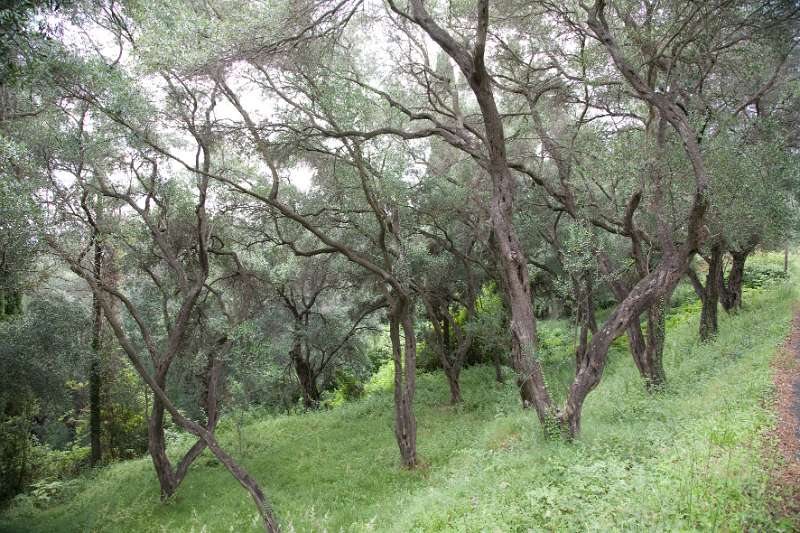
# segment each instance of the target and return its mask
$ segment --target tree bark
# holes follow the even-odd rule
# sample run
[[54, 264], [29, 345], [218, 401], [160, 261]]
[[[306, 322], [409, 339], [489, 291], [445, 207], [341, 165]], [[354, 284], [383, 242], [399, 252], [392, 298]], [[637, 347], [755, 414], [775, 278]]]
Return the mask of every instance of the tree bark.
[[[166, 443], [164, 429], [165, 406], [158, 396], [154, 396], [153, 406], [148, 423], [148, 449], [159, 483], [162, 502], [172, 496], [176, 490], [179, 482], [176, 478], [172, 465], [166, 453]], [[166, 372], [158, 369], [155, 376], [155, 382], [164, 392], [166, 389]]]
[[[665, 94], [650, 87], [629, 63], [611, 33], [604, 15], [604, 0], [596, 0], [594, 7], [583, 6], [588, 15], [587, 24], [607, 51], [617, 69], [640, 98], [648, 103], [680, 135], [685, 153], [691, 163], [695, 179], [695, 188], [690, 208], [687, 214], [687, 236], [680, 248], [668, 241], [661, 263], [638, 282], [589, 342], [583, 362], [577, 372], [563, 410], [559, 411], [552, 401], [544, 381], [541, 366], [535, 356], [536, 330], [527, 271], [527, 262], [513, 224], [513, 204], [516, 183], [511, 173], [507, 158], [502, 119], [493, 96], [491, 77], [485, 65], [485, 55], [489, 21], [489, 0], [480, 0], [477, 5], [478, 21], [472, 47], [468, 49], [434, 21], [421, 0], [409, 0], [410, 13], [401, 10], [393, 0], [388, 0], [389, 6], [400, 15], [415, 22], [458, 64], [478, 102], [484, 125], [484, 136], [480, 139], [488, 156], [480, 162], [491, 177], [493, 186], [490, 213], [496, 251], [511, 311], [512, 359], [524, 403], [532, 402], [546, 434], [552, 434], [553, 422], [560, 423], [562, 432], [573, 438], [579, 433], [581, 410], [586, 396], [600, 381], [611, 342], [625, 331], [629, 324], [675, 286], [685, 271], [691, 258], [707, 234], [703, 221], [708, 205], [707, 195], [709, 180], [698, 141], [698, 136], [683, 110]], [[562, 197], [565, 208], [573, 211], [568, 192], [565, 187]]]
[[316, 376], [307, 357], [303, 355], [303, 348], [301, 340], [296, 338], [294, 341], [290, 356], [294, 366], [302, 392], [304, 405], [305, 409], [318, 409], [321, 396], [316, 381]]
[[[648, 392], [652, 392], [662, 388], [666, 382], [666, 374], [663, 367], [662, 357], [665, 332], [664, 327], [664, 316], [672, 291], [669, 291], [663, 299], [647, 310], [648, 332], [647, 338], [641, 329], [640, 316], [635, 317], [626, 328], [630, 353]], [[609, 284], [617, 301], [621, 303], [627, 297], [628, 291], [620, 279], [611, 279]], [[603, 273], [607, 276], [613, 276], [611, 264], [609, 258], [604, 252], [599, 252], [598, 257], [598, 262]]]
[[[511, 173], [506, 154], [506, 141], [502, 119], [493, 94], [491, 78], [485, 64], [485, 51], [489, 20], [489, 6], [487, 0], [478, 3], [479, 22], [474, 50], [470, 52], [434, 21], [420, 0], [410, 0], [410, 16], [457, 64], [475, 96], [481, 111], [485, 133], [484, 145], [489, 157], [485, 167], [492, 181], [492, 196], [490, 204], [490, 217], [496, 250], [511, 312], [511, 329], [512, 345], [511, 362], [516, 374], [523, 406], [535, 408], [539, 419], [545, 428], [549, 427], [548, 422], [556, 416], [557, 410], [547, 389], [540, 363], [536, 357], [537, 335], [526, 258], [513, 223], [513, 205], [517, 183]], [[390, 2], [391, 9], [399, 11], [394, 3]]]
[[692, 249], [688, 244], [677, 253], [665, 256], [659, 266], [637, 283], [599, 329], [592, 337], [586, 351], [585, 364], [579, 368], [571, 387], [564, 408], [560, 414], [561, 430], [568, 439], [575, 439], [580, 433], [582, 407], [586, 397], [599, 383], [602, 376], [611, 342], [630, 326], [646, 310], [672, 291], [685, 272], [692, 254]]
[[[208, 447], [216, 457], [251, 496], [255, 503], [265, 529], [269, 533], [281, 531], [278, 523], [265, 496], [256, 481], [233, 460], [219, 445], [214, 436], [213, 432], [184, 417], [171, 402], [154, 377], [149, 374], [128, 337], [115, 317], [109, 315], [109, 309], [104, 305], [105, 315], [132, 364], [154, 393], [155, 398], [161, 403], [162, 407], [168, 411], [175, 423], [197, 437], [202, 441], [202, 445], [195, 445], [190, 452]], [[198, 456], [199, 452], [191, 456]], [[181, 469], [185, 471], [188, 467]]]
[[455, 405], [461, 403], [462, 399], [460, 385], [460, 368], [452, 367], [445, 371], [450, 391], [450, 404]]
[[[188, 472], [189, 467], [202, 453], [207, 445], [203, 439], [199, 439], [183, 456], [174, 468], [167, 455], [164, 427], [165, 405], [155, 394], [152, 412], [148, 421], [148, 450], [151, 456], [160, 486], [162, 500], [166, 500], [173, 495], [180, 485]], [[219, 419], [219, 382], [222, 371], [222, 360], [213, 350], [209, 355], [204, 381], [206, 388], [202, 406], [206, 412], [206, 419], [205, 431], [213, 434]], [[163, 367], [156, 370], [155, 381], [162, 391], [166, 391], [166, 377], [168, 369]], [[223, 338], [218, 343], [217, 348], [222, 351], [227, 350], [229, 343], [228, 338]]]
[[702, 300], [702, 306], [700, 322], [699, 334], [701, 341], [707, 341], [712, 339], [718, 334], [718, 305], [720, 297], [719, 285], [718, 280], [721, 275], [723, 250], [720, 243], [715, 243], [712, 246], [708, 267], [708, 271], [704, 288], [704, 296]]
[[[206, 446], [248, 492], [255, 503], [265, 529], [270, 532], [279, 531], [279, 526], [263, 493], [255, 480], [234, 461], [220, 446], [213, 433], [217, 421], [216, 408], [210, 414], [206, 427], [185, 417], [172, 402], [163, 390], [169, 365], [180, 351], [200, 296], [206, 287], [210, 268], [208, 247], [211, 236], [211, 230], [205, 208], [210, 166], [210, 149], [203, 137], [195, 135], [202, 158], [202, 173], [197, 177], [198, 201], [195, 207], [197, 242], [193, 248], [197, 260], [193, 268], [188, 268], [183, 260], [177, 257], [182, 253], [165, 240], [164, 235], [152, 221], [145, 207], [140, 206], [134, 198], [107, 187], [99, 175], [99, 184], [103, 194], [125, 201], [132, 211], [140, 215], [162, 255], [156, 254], [165, 261], [177, 280], [180, 305], [173, 320], [164, 319], [168, 335], [162, 343], [158, 343], [136, 305], [124, 294], [104, 281], [95, 279], [92, 273], [81, 264], [82, 258], [69, 255], [54, 235], [43, 235], [50, 247], [68, 263], [72, 271], [87, 283], [101, 305], [104, 317], [135, 370], [153, 393], [157, 404], [149, 421], [149, 447], [156, 452], [153, 458], [159, 478], [163, 477], [168, 492], [173, 491], [177, 483], [171, 483], [170, 477], [178, 477], [174, 473], [163, 475], [168, 469], [169, 462], [165, 452], [163, 433], [164, 410], [169, 413], [174, 423], [200, 439], [185, 456], [176, 472], [185, 475], [189, 462], [194, 460]], [[154, 368], [154, 376], [148, 369], [120, 319], [114, 312], [108, 297], [113, 298], [124, 306], [137, 328]], [[148, 271], [163, 295], [167, 295], [157, 277]], [[207, 392], [216, 394], [216, 386], [211, 386]]]
[[736, 313], [742, 308], [742, 295], [744, 271], [746, 260], [752, 252], [754, 248], [744, 248], [741, 250], [730, 250], [730, 254], [732, 259], [731, 268], [726, 281], [723, 276], [720, 285], [721, 301], [726, 312], [731, 313]]
[[632, 321], [627, 330], [629, 350], [642, 379], [647, 384], [649, 376], [649, 370], [646, 363], [646, 352], [647, 348], [644, 338], [644, 334], [641, 328], [640, 319], [639, 316]]
[[[441, 295], [433, 295], [422, 292], [421, 296], [430, 323], [433, 331], [432, 347], [438, 354], [450, 391], [450, 403], [454, 405], [462, 401], [460, 382], [460, 372], [463, 367], [466, 355], [473, 343], [473, 334], [464, 332], [452, 315], [447, 301], [443, 300]], [[467, 320], [474, 316], [474, 297], [467, 297]]]
[[671, 295], [674, 290], [670, 289], [663, 295], [658, 298], [656, 302], [648, 308], [647, 313], [648, 329], [645, 356], [645, 373], [644, 377], [646, 389], [650, 392], [660, 391], [666, 384], [666, 374], [663, 364], [663, 351], [666, 332], [665, 321]]
[[[101, 355], [102, 333], [102, 309], [100, 305], [98, 294], [92, 293], [93, 324], [91, 344], [91, 359], [89, 373], [90, 435], [90, 465], [94, 466], [101, 461], [102, 456], [101, 441], [102, 428], [101, 423]], [[100, 282], [102, 263], [102, 248], [97, 230], [93, 227], [93, 275], [96, 281]]]
[[[389, 315], [390, 335], [394, 365], [394, 396], [395, 418], [395, 434], [399, 449], [403, 466], [407, 468], [413, 468], [417, 466], [416, 442], [416, 421], [413, 411], [413, 400], [415, 389], [416, 357], [416, 340], [413, 321], [413, 306], [407, 295], [395, 294], [389, 298], [390, 306]], [[401, 328], [404, 336], [404, 342], [402, 342], [400, 333]]]

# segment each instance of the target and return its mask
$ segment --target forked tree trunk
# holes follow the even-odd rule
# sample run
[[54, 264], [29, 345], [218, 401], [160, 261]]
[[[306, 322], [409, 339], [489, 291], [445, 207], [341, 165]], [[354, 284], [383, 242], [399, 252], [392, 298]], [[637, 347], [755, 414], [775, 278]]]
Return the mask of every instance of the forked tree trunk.
[[[390, 310], [388, 314], [394, 366], [394, 396], [395, 418], [395, 434], [399, 449], [403, 466], [407, 468], [413, 468], [417, 466], [416, 442], [416, 421], [413, 411], [413, 400], [415, 389], [416, 355], [416, 341], [413, 320], [412, 304], [406, 295], [394, 295], [390, 300]], [[401, 328], [405, 337], [403, 342], [400, 334]]]
[[570, 389], [565, 406], [560, 415], [561, 430], [568, 439], [575, 439], [580, 433], [582, 408], [586, 397], [600, 382], [611, 343], [623, 332], [644, 312], [661, 298], [670, 293], [684, 274], [688, 265], [690, 254], [680, 253], [664, 257], [661, 264], [633, 287], [626, 297], [592, 337], [586, 351], [585, 363], [578, 371]]
[[[447, 304], [426, 294], [422, 294], [422, 299], [425, 305], [427, 315], [433, 331], [433, 348], [438, 354], [450, 391], [450, 403], [454, 405], [462, 401], [460, 382], [460, 375], [466, 355], [473, 343], [473, 334], [465, 333], [452, 316]], [[473, 316], [474, 310], [467, 310], [467, 318]]]
[[[663, 311], [652, 312], [648, 309], [648, 328], [647, 341], [639, 323], [639, 318], [634, 320], [627, 330], [629, 348], [637, 368], [648, 392], [652, 392], [662, 389], [666, 382], [666, 375], [663, 365], [663, 349], [665, 333], [663, 320], [658, 318], [657, 314], [663, 316]], [[656, 328], [651, 327], [652, 323], [656, 323]]]
[[[147, 371], [131, 343], [117, 320], [109, 320], [116, 335], [137, 371], [154, 393], [155, 397], [162, 405], [170, 414], [177, 425], [200, 439], [185, 456], [178, 468], [178, 472], [185, 475], [189, 465], [207, 446], [215, 457], [222, 463], [231, 474], [250, 495], [256, 505], [265, 530], [271, 533], [280, 531], [280, 527], [264, 494], [257, 482], [244, 470], [221, 447], [214, 436], [213, 428], [216, 424], [217, 418], [216, 411], [210, 419], [208, 425], [211, 429], [205, 428], [183, 416], [171, 402], [154, 378]], [[107, 316], [108, 310], [104, 307]]]
[[[135, 305], [122, 293], [97, 279], [80, 264], [81, 260], [68, 254], [53, 236], [45, 234], [45, 239], [52, 248], [69, 263], [71, 270], [85, 281], [98, 298], [105, 318], [132, 365], [153, 393], [158, 405], [153, 411], [149, 425], [154, 431], [149, 432], [149, 447], [156, 452], [153, 458], [158, 473], [164, 473], [169, 462], [164, 451], [163, 427], [164, 411], [168, 411], [174, 423], [199, 439], [181, 461], [174, 475], [177, 481], [170, 486], [169, 475], [163, 476], [169, 491], [174, 492], [174, 487], [187, 472], [189, 465], [207, 446], [214, 455], [249, 493], [256, 504], [265, 529], [271, 532], [279, 531], [279, 526], [263, 493], [255, 480], [234, 461], [219, 445], [213, 433], [218, 419], [216, 401], [208, 403], [209, 411], [207, 426], [203, 426], [185, 417], [175, 406], [162, 388], [166, 381], [167, 370], [171, 362], [180, 349], [188, 323], [192, 320], [198, 299], [206, 284], [209, 270], [208, 253], [208, 243], [211, 233], [205, 211], [206, 194], [208, 182], [207, 174], [209, 170], [208, 147], [203, 145], [198, 137], [198, 142], [203, 146], [204, 172], [198, 183], [199, 201], [196, 207], [198, 244], [196, 248], [198, 257], [198, 268], [191, 272], [182, 269], [181, 264], [163, 243], [157, 230], [150, 230], [165, 253], [171, 253], [171, 268], [184, 279], [190, 278], [192, 282], [183, 284], [181, 292], [183, 297], [164, 346], [159, 349], [150, 330]], [[143, 338], [148, 352], [155, 367], [155, 377], [148, 369], [106, 296], [113, 297], [125, 306]], [[208, 395], [216, 400], [216, 384], [208, 387]], [[118, 195], [136, 210], [135, 203], [131, 197]], [[214, 375], [218, 375], [219, 365], [212, 365]], [[103, 187], [104, 194], [113, 192]]]
[[[177, 489], [178, 483], [170, 461], [166, 452], [166, 442], [164, 430], [164, 420], [165, 410], [163, 402], [155, 395], [152, 411], [148, 423], [148, 450], [159, 482], [162, 501], [171, 497]], [[166, 390], [166, 372], [157, 372], [155, 376], [155, 382], [162, 390]]]
[[536, 329], [525, 256], [513, 224], [513, 205], [516, 183], [509, 167], [502, 119], [492, 92], [492, 80], [485, 63], [486, 40], [489, 24], [489, 1], [482, 1], [477, 4], [478, 24], [474, 49], [467, 49], [434, 21], [421, 0], [409, 0], [410, 13], [401, 11], [393, 1], [388, 2], [391, 8], [421, 26], [426, 32], [458, 65], [476, 97], [484, 123], [484, 144], [488, 158], [484, 166], [491, 177], [493, 186], [490, 212], [496, 252], [511, 311], [512, 363], [517, 374], [523, 402], [532, 402], [546, 434], [550, 434], [555, 421], [571, 439], [579, 433], [581, 410], [586, 396], [600, 381], [611, 342], [623, 332], [628, 325], [665, 293], [673, 289], [687, 268], [689, 259], [704, 237], [702, 223], [708, 203], [706, 196], [709, 179], [695, 134], [684, 113], [674, 103], [648, 87], [628, 64], [606, 25], [602, 11], [603, 3], [598, 1], [595, 9], [588, 11], [587, 23], [608, 51], [617, 68], [641, 97], [658, 109], [663, 118], [669, 121], [680, 135], [687, 155], [691, 161], [696, 181], [694, 196], [688, 216], [687, 241], [681, 249], [666, 255], [658, 267], [637, 283], [589, 342], [583, 364], [577, 373], [563, 411], [559, 412], [549, 395], [540, 364], [535, 355]]
[[[648, 332], [646, 337], [642, 330], [639, 316], [632, 320], [626, 329], [630, 353], [648, 392], [652, 392], [662, 388], [666, 382], [666, 374], [662, 363], [665, 332], [664, 327], [664, 321], [666, 309], [672, 290], [662, 300], [647, 310]], [[628, 292], [621, 280], [613, 279], [609, 283], [617, 301], [621, 303], [626, 297]], [[607, 277], [613, 273], [610, 262], [605, 253], [600, 253], [598, 258], [601, 269]]]
[[[161, 499], [166, 500], [174, 494], [187, 474], [189, 468], [206, 447], [205, 441], [201, 438], [187, 451], [175, 468], [167, 455], [164, 427], [165, 405], [155, 394], [152, 412], [148, 421], [148, 451], [151, 457], [160, 487]], [[222, 359], [211, 354], [206, 368], [205, 381], [206, 392], [203, 406], [207, 415], [206, 431], [213, 433], [219, 420], [218, 397], [219, 380], [222, 370]], [[162, 367], [156, 371], [154, 380], [161, 390], [165, 391], [167, 369]]]

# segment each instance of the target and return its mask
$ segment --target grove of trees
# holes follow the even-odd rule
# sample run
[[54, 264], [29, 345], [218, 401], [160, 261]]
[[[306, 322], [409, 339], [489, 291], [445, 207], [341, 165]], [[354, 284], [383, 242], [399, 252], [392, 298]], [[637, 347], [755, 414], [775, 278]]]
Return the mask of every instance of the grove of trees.
[[[669, 299], [682, 279], [692, 284], [703, 306], [698, 335], [707, 342], [717, 335], [719, 310], [733, 314], [748, 304], [742, 290], [745, 262], [756, 250], [787, 250], [798, 228], [800, 83], [800, 4], [786, 0], [596, 0], [592, 1], [384, 0], [203, 1], [76, 0], [3, 3], [0, 20], [0, 380], [2, 478], [0, 498], [8, 499], [32, 481], [44, 446], [93, 465], [148, 453], [164, 500], [177, 492], [195, 460], [208, 449], [250, 495], [268, 531], [278, 531], [280, 515], [259, 483], [217, 439], [217, 423], [237, 410], [260, 408], [271, 412], [321, 409], [360, 395], [367, 377], [389, 360], [394, 383], [394, 430], [402, 468], [419, 467], [414, 401], [418, 364], [443, 370], [453, 405], [463, 401], [459, 372], [468, 364], [494, 365], [498, 381], [514, 379], [522, 408], [534, 412], [547, 439], [579, 440], [584, 403], [601, 383], [611, 343], [624, 335], [643, 387], [655, 403], [671, 378], [663, 357]], [[540, 356], [537, 322], [546, 317], [569, 318], [577, 329], [574, 372], [568, 390], [558, 392]], [[192, 435], [195, 443], [177, 460], [167, 451], [174, 430]]]

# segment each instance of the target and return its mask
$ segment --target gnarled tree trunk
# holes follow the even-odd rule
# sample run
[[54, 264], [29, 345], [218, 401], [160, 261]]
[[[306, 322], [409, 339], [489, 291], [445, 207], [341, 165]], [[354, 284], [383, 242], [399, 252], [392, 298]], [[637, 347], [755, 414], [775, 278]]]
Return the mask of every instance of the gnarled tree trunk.
[[691, 253], [686, 249], [664, 257], [660, 265], [635, 285], [621, 303], [592, 337], [587, 348], [584, 363], [578, 370], [571, 386], [565, 406], [560, 415], [561, 429], [567, 438], [574, 439], [580, 432], [582, 408], [587, 395], [598, 385], [602, 376], [611, 342], [626, 330], [644, 312], [673, 290], [686, 270]]
[[720, 300], [726, 312], [733, 314], [739, 311], [742, 306], [742, 295], [744, 271], [746, 261], [749, 256], [755, 250], [755, 243], [750, 246], [746, 246], [739, 250], [732, 249], [728, 252], [731, 256], [731, 268], [726, 281], [724, 274], [720, 269], [719, 287], [720, 295]]
[[708, 271], [704, 288], [704, 295], [702, 299], [702, 306], [699, 331], [699, 336], [702, 341], [706, 341], [710, 340], [716, 336], [718, 332], [718, 307], [720, 296], [719, 283], [718, 281], [721, 275], [723, 250], [720, 243], [715, 243], [712, 246], [708, 264]]
[[[213, 432], [218, 416], [215, 408], [209, 415], [208, 423], [206, 428], [184, 417], [171, 402], [154, 378], [147, 371], [129, 339], [124, 332], [119, 322], [108, 314], [109, 309], [104, 306], [104, 311], [111, 326], [133, 365], [154, 393], [155, 397], [170, 414], [177, 425], [194, 435], [199, 439], [182, 460], [177, 470], [179, 481], [184, 476], [190, 464], [203, 450], [207, 446], [215, 456], [250, 495], [256, 505], [265, 530], [269, 532], [279, 532], [280, 528], [271, 507], [258, 483], [223, 450], [217, 441]], [[216, 398], [216, 386], [210, 388]], [[215, 374], [219, 375], [219, 366], [216, 366]]]
[[317, 385], [315, 372], [306, 356], [304, 358], [302, 341], [298, 338], [295, 338], [290, 355], [302, 392], [304, 405], [305, 409], [316, 409], [319, 405], [321, 396]]
[[[626, 329], [630, 353], [648, 392], [652, 392], [662, 388], [666, 382], [666, 374], [662, 363], [665, 331], [664, 319], [670, 296], [673, 291], [669, 291], [663, 298], [647, 310], [648, 332], [647, 337], [642, 330], [639, 316], [633, 319]], [[629, 291], [620, 279], [611, 279], [609, 284], [617, 301], [621, 303], [626, 298]], [[598, 261], [601, 269], [606, 276], [612, 276], [611, 262], [605, 253], [601, 252], [598, 255]]]
[[[413, 468], [417, 465], [416, 444], [416, 421], [413, 411], [413, 401], [415, 389], [416, 357], [416, 340], [413, 321], [413, 305], [408, 295], [394, 294], [389, 298], [390, 308], [388, 315], [394, 367], [394, 396], [395, 418], [395, 434], [399, 449], [403, 466], [407, 468]], [[401, 341], [401, 328], [405, 341]]]
[[645, 372], [644, 376], [646, 389], [650, 392], [661, 390], [666, 383], [666, 374], [663, 364], [663, 356], [664, 342], [666, 333], [665, 324], [666, 313], [668, 309], [671, 295], [674, 290], [670, 289], [663, 295], [658, 298], [656, 302], [648, 308], [647, 313], [648, 330], [644, 364]]
[[[548, 392], [540, 364], [535, 354], [537, 338], [526, 258], [513, 223], [513, 204], [517, 184], [508, 164], [503, 122], [493, 94], [491, 77], [484, 62], [485, 42], [488, 26], [488, 2], [479, 3], [478, 12], [480, 23], [475, 49], [471, 54], [432, 19], [421, 0], [410, 0], [410, 16], [458, 65], [476, 98], [481, 111], [485, 133], [484, 145], [489, 158], [485, 167], [492, 180], [492, 196], [489, 209], [495, 249], [511, 313], [511, 333], [512, 343], [511, 364], [515, 371], [523, 406], [534, 407], [541, 422], [546, 429], [549, 421], [554, 418], [557, 410]], [[398, 10], [397, 6], [390, 1], [391, 9]]]
[[[189, 468], [206, 447], [205, 440], [199, 439], [184, 455], [175, 468], [167, 455], [164, 427], [165, 403], [155, 394], [152, 412], [148, 421], [148, 448], [160, 486], [161, 499], [166, 500], [173, 495], [183, 480]], [[215, 430], [219, 418], [218, 401], [218, 393], [219, 381], [222, 370], [222, 360], [212, 353], [209, 357], [204, 380], [206, 389], [203, 403], [203, 407], [207, 415], [205, 430], [211, 433]], [[168, 366], [163, 366], [156, 369], [154, 380], [160, 390], [165, 391]], [[228, 344], [227, 340], [222, 340], [221, 349], [225, 349]]]
[[[552, 433], [554, 422], [561, 424], [562, 430], [572, 439], [579, 433], [581, 410], [586, 396], [600, 381], [611, 342], [623, 332], [631, 322], [675, 286], [687, 268], [689, 260], [705, 236], [702, 224], [708, 205], [707, 195], [709, 179], [695, 131], [683, 110], [663, 94], [650, 87], [631, 66], [611, 33], [604, 16], [605, 2], [598, 0], [593, 7], [583, 6], [587, 12], [587, 24], [609, 54], [615, 66], [640, 98], [648, 103], [679, 134], [695, 175], [695, 188], [691, 206], [687, 215], [687, 236], [684, 245], [677, 249], [671, 241], [659, 266], [638, 282], [589, 342], [583, 362], [578, 370], [563, 411], [559, 412], [548, 392], [539, 362], [535, 356], [536, 328], [525, 256], [513, 224], [513, 206], [516, 183], [507, 158], [503, 121], [493, 94], [492, 80], [484, 62], [489, 24], [489, 1], [481, 0], [477, 5], [478, 22], [473, 47], [467, 47], [436, 23], [421, 0], [408, 0], [409, 11], [402, 11], [393, 0], [388, 1], [390, 8], [419, 25], [458, 65], [476, 98], [482, 115], [485, 135], [481, 139], [486, 155], [482, 165], [492, 178], [492, 196], [490, 211], [495, 248], [511, 312], [512, 362], [516, 372], [523, 402], [532, 402], [546, 434]], [[575, 212], [569, 192], [565, 186], [558, 193], [566, 209]]]
[[[165, 500], [171, 497], [177, 489], [179, 481], [176, 477], [171, 463], [166, 452], [166, 443], [164, 429], [164, 420], [165, 410], [163, 402], [155, 395], [152, 411], [148, 423], [148, 449], [160, 486], [161, 499]], [[166, 383], [165, 377], [166, 372], [156, 371], [155, 382], [164, 391]]]

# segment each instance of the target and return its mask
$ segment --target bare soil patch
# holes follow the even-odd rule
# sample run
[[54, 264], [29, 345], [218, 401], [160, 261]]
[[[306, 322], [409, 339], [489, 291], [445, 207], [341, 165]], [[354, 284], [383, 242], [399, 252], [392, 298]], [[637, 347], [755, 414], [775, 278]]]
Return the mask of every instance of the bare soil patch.
[[776, 408], [779, 421], [772, 435], [780, 461], [773, 472], [773, 479], [779, 504], [776, 514], [792, 520], [800, 529], [800, 306], [796, 307], [790, 335], [778, 356], [773, 363], [776, 392]]

